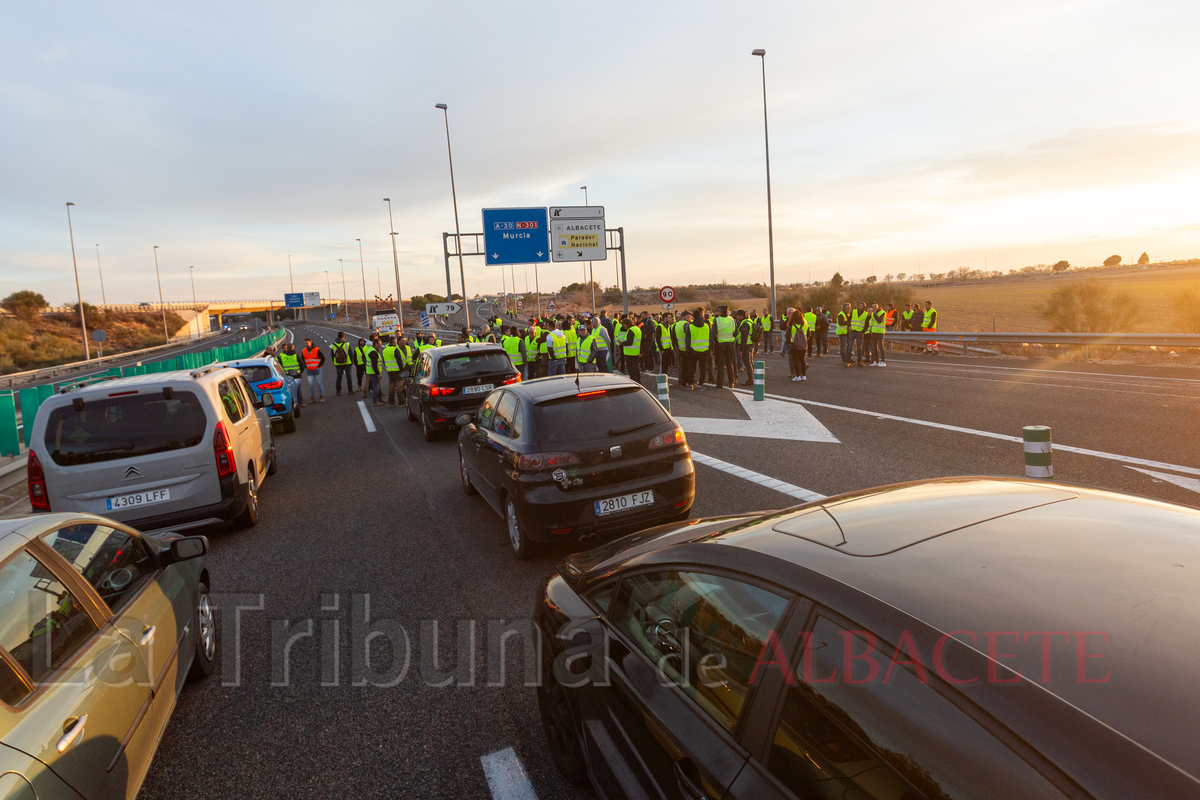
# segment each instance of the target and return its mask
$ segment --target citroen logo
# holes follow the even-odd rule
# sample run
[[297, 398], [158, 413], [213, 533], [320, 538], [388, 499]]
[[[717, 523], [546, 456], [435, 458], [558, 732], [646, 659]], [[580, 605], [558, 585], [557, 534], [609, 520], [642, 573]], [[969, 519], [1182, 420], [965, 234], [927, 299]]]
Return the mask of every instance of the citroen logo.
[[125, 474], [125, 478], [128, 479], [134, 477], [142, 477], [142, 474], [139, 469], [135, 466], [131, 466], [126, 469]]
[[614, 458], [618, 458], [622, 456], [622, 446], [614, 446], [610, 448], [610, 457]]

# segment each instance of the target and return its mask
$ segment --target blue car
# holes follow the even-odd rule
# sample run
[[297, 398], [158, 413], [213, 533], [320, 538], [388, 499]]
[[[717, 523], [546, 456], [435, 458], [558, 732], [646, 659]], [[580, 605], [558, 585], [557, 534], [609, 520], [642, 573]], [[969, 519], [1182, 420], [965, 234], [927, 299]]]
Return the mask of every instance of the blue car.
[[276, 361], [268, 356], [225, 362], [220, 365], [239, 369], [245, 379], [255, 391], [260, 401], [264, 393], [271, 393], [275, 402], [269, 409], [270, 421], [281, 423], [284, 434], [296, 431], [296, 420], [300, 415], [299, 409], [295, 408], [293, 401], [295, 379], [282, 373]]

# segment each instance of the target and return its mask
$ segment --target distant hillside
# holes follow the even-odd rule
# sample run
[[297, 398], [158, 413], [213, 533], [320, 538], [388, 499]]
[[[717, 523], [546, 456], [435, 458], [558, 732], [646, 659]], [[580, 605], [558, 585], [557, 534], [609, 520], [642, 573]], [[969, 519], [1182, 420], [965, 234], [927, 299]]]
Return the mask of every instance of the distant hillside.
[[[0, 372], [6, 373], [36, 369], [84, 359], [84, 349], [79, 318], [74, 314], [53, 313], [37, 315], [30, 323], [9, 315], [0, 316]], [[107, 336], [102, 348], [105, 355], [150, 347], [164, 343], [162, 315], [157, 312], [104, 312], [85, 304], [85, 313], [89, 334], [96, 329], [104, 330]], [[168, 310], [167, 315], [167, 328], [174, 333], [187, 323], [177, 314]], [[100, 351], [95, 342], [91, 342], [93, 357]]]

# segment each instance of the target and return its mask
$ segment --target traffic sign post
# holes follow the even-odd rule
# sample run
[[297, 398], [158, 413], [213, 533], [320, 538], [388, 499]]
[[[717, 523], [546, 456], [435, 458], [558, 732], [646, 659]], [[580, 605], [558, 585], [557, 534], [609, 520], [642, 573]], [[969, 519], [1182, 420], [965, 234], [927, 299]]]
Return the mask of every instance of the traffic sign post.
[[675, 297], [675, 291], [673, 287], [669, 286], [665, 286], [661, 288], [659, 293], [660, 301], [665, 304], [673, 304]]
[[451, 303], [431, 303], [426, 306], [427, 313], [434, 315], [441, 315], [452, 316], [463, 309], [459, 304], [450, 302]]
[[304, 293], [285, 293], [284, 298], [286, 308], [304, 308]]
[[552, 311], [557, 309], [557, 305], [555, 300], [552, 297], [548, 302], [547, 308]]
[[547, 214], [546, 208], [482, 209], [483, 220], [485, 260], [487, 265], [504, 265], [542, 263], [550, 261]]
[[552, 260], [556, 262], [606, 260], [607, 256], [605, 233], [604, 206], [585, 206], [583, 207], [550, 207], [549, 212], [553, 248]]

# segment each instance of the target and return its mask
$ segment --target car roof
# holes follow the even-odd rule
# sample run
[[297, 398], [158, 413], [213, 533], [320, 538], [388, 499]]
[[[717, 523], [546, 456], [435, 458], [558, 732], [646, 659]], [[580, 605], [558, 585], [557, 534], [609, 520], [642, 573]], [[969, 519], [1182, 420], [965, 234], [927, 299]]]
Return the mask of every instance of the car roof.
[[217, 364], [203, 367], [193, 370], [180, 370], [154, 373], [103, 380], [81, 386], [69, 386], [55, 396], [69, 395], [74, 396], [92, 394], [109, 394], [116, 391], [155, 386], [178, 381], [195, 381], [199, 379], [223, 377], [226, 371], [237, 372], [232, 368]]
[[[891, 486], [835, 497], [755, 520], [711, 536], [708, 540], [765, 554], [820, 573], [943, 632], [977, 631], [976, 643], [956, 636], [985, 655], [990, 643], [984, 632], [1061, 632], [1077, 638], [1051, 640], [1049, 662], [1053, 675], [1077, 676], [1079, 631], [1096, 633], [1087, 649], [1103, 656], [1085, 667], [1088, 674], [1111, 675], [1104, 684], [1060, 679], [1042, 688], [1193, 774], [1200, 774], [1200, 751], [1192, 744], [1200, 735], [1200, 636], [1200, 511], [1151, 500], [1085, 488], [1014, 479], [952, 478]], [[1036, 682], [1044, 667], [1042, 649], [1008, 638], [1000, 640], [1005, 665]]]
[[624, 376], [605, 373], [587, 373], [587, 374], [553, 376], [524, 381], [506, 388], [535, 403], [567, 397], [585, 392], [598, 391], [642, 386]]
[[274, 358], [263, 356], [265, 357], [259, 357], [240, 359], [223, 362], [221, 362], [215, 366], [235, 368], [245, 366], [273, 366], [277, 363]]
[[469, 353], [486, 353], [497, 352], [502, 353], [506, 352], [500, 344], [480, 342], [476, 343], [458, 343], [429, 348], [425, 352], [429, 352], [439, 359], [447, 357], [463, 355]]

